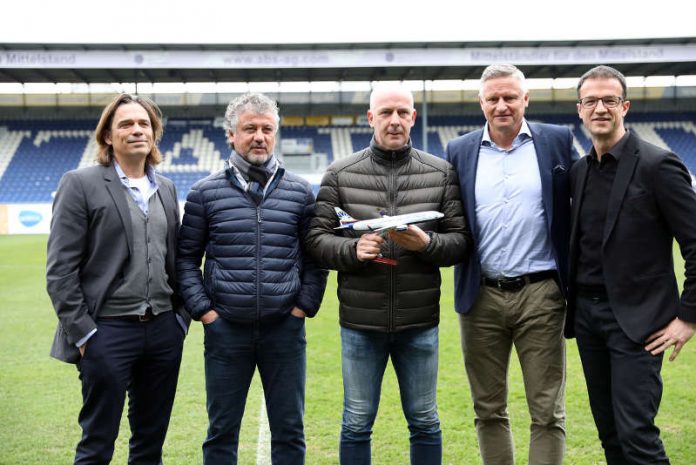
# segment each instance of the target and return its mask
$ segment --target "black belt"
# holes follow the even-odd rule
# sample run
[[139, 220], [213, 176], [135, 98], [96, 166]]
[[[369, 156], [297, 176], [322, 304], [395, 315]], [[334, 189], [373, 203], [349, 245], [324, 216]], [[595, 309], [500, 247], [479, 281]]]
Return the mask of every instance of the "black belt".
[[106, 316], [99, 316], [98, 319], [102, 319], [121, 320], [126, 321], [145, 322], [149, 322], [159, 315], [154, 315], [149, 307], [144, 314], [140, 315], [128, 315]]
[[493, 279], [482, 276], [481, 283], [484, 285], [507, 291], [517, 292], [521, 290], [525, 285], [557, 277], [557, 272], [554, 270], [547, 270], [514, 277], [506, 277], [498, 279]]

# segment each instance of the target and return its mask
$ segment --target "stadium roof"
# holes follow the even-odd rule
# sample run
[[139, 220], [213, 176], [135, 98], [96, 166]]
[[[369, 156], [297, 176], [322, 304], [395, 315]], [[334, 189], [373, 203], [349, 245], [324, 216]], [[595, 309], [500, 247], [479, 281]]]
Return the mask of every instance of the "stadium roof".
[[616, 66], [628, 76], [681, 75], [696, 75], [696, 37], [673, 38], [605, 40], [476, 42], [313, 44], [255, 44], [232, 45], [200, 44], [36, 44], [21, 43], [0, 44], [0, 82], [20, 83], [33, 82], [89, 83], [106, 82], [243, 82], [437, 80], [478, 78], [485, 65], [496, 62], [516, 63], [531, 78], [578, 77], [591, 66], [599, 63]]

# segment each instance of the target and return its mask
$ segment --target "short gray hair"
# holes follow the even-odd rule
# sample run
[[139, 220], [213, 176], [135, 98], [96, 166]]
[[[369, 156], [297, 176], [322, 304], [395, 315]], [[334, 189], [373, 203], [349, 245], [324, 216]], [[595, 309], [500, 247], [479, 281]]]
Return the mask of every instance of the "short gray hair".
[[621, 97], [625, 100], [627, 95], [627, 85], [625, 77], [621, 72], [612, 67], [604, 65], [599, 65], [589, 70], [581, 76], [576, 89], [578, 98], [580, 98], [580, 90], [582, 86], [587, 79], [616, 79], [621, 85], [622, 89], [622, 93]]
[[279, 128], [280, 119], [278, 106], [276, 102], [265, 95], [260, 93], [247, 93], [233, 99], [228, 105], [225, 113], [224, 122], [225, 134], [229, 131], [235, 133], [239, 117], [242, 113], [249, 112], [257, 114], [272, 114], [276, 124], [276, 133]]
[[485, 68], [480, 78], [479, 91], [479, 96], [481, 96], [483, 88], [485, 82], [492, 79], [508, 77], [512, 76], [519, 81], [522, 91], [526, 92], [527, 90], [524, 73], [515, 66], [511, 64], [492, 64]]

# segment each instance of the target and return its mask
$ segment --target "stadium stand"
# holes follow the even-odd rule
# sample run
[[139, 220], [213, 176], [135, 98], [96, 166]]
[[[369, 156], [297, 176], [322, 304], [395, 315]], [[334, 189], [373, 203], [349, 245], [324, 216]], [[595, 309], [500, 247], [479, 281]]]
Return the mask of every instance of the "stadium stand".
[[[49, 203], [63, 172], [94, 163], [95, 144], [92, 139], [95, 121], [77, 120], [22, 120], [18, 121], [0, 121], [0, 203]], [[157, 168], [161, 173], [173, 179], [177, 186], [180, 200], [184, 199], [192, 184], [222, 167], [230, 154], [219, 119], [168, 119], [160, 147], [164, 155], [164, 162]], [[359, 125], [346, 126], [289, 126], [281, 128], [281, 140], [296, 140], [311, 148], [311, 153], [298, 152], [284, 155], [287, 167], [301, 174], [321, 174], [331, 162], [345, 157], [369, 144], [372, 132], [371, 128]], [[659, 146], [669, 148], [682, 157], [690, 171], [696, 172], [696, 113], [640, 113], [632, 116], [627, 126], [645, 139]], [[428, 151], [442, 158], [446, 143], [453, 138], [480, 127], [483, 123], [479, 117], [432, 116], [428, 130]], [[532, 119], [566, 125], [574, 132], [576, 150], [586, 154], [591, 144], [587, 133], [574, 114], [541, 116]], [[421, 124], [419, 120], [411, 133], [415, 147], [423, 147]]]

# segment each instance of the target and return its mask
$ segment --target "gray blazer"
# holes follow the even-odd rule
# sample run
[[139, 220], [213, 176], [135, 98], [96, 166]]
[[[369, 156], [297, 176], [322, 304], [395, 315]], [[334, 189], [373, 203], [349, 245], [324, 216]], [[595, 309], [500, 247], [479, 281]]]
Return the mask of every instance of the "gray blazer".
[[[59, 319], [50, 355], [67, 363], [78, 363], [80, 356], [76, 343], [96, 328], [95, 321], [106, 298], [118, 287], [123, 276], [123, 268], [130, 256], [133, 242], [131, 221], [125, 192], [113, 165], [105, 167], [100, 165], [67, 172], [61, 180], [54, 200], [50, 234], [48, 241], [47, 268], [47, 290]], [[190, 318], [179, 297], [175, 280], [175, 257], [179, 220], [179, 211], [174, 184], [168, 179], [157, 175], [158, 191], [167, 217], [167, 244], [166, 269], [169, 284], [174, 291], [172, 298], [172, 308], [189, 324]]]

